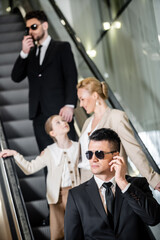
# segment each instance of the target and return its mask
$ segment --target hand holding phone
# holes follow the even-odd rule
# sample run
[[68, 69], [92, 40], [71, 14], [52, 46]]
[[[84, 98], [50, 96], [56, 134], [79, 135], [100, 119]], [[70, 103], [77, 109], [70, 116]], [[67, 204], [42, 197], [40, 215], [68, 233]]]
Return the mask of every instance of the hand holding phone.
[[120, 188], [122, 191], [128, 184], [128, 183], [125, 177], [125, 176], [127, 172], [127, 168], [125, 160], [120, 156], [118, 155], [113, 157], [113, 161], [112, 159], [109, 164], [111, 166], [110, 168], [111, 172], [114, 171], [115, 173], [115, 180], [117, 184]]
[[22, 51], [27, 54], [29, 53], [31, 48], [34, 47], [34, 43], [33, 38], [29, 35], [25, 35], [22, 42]]

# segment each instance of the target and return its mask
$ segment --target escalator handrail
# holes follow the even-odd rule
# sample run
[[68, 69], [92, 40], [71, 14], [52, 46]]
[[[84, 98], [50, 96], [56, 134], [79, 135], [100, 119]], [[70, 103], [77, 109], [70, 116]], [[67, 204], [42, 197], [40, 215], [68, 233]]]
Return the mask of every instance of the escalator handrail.
[[[13, 157], [9, 157], [8, 159], [4, 161], [4, 165], [8, 180], [10, 190], [12, 198], [12, 201], [14, 205], [15, 210], [16, 218], [18, 221], [18, 228], [20, 229], [20, 233], [18, 233], [18, 235], [20, 234], [21, 235], [23, 240], [34, 240], [34, 239], [30, 224], [26, 208], [22, 194], [18, 178], [15, 167], [15, 163], [14, 162]], [[6, 138], [2, 121], [0, 119], [0, 151], [8, 148], [8, 143]]]

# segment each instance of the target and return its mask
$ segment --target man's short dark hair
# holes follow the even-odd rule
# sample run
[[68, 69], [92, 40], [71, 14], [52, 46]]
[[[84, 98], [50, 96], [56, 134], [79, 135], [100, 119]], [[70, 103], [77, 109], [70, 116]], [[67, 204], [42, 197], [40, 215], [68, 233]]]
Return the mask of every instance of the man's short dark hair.
[[117, 133], [111, 129], [107, 128], [103, 128], [96, 130], [89, 136], [89, 138], [90, 142], [91, 140], [96, 141], [108, 141], [111, 145], [113, 149], [110, 150], [114, 151], [116, 150], [116, 151], [120, 152], [120, 145], [121, 141]]
[[27, 13], [25, 19], [26, 21], [31, 19], [34, 18], [38, 19], [40, 22], [48, 22], [47, 16], [46, 15], [43, 11], [39, 10], [35, 10], [37, 11], [31, 11]]

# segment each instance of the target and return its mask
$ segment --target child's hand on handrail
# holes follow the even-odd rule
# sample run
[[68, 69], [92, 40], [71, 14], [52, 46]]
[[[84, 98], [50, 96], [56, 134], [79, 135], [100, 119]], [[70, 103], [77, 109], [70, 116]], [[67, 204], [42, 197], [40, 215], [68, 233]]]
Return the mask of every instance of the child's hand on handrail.
[[0, 154], [0, 158], [6, 158], [7, 157], [16, 155], [17, 153], [15, 150], [5, 149], [1, 151]]

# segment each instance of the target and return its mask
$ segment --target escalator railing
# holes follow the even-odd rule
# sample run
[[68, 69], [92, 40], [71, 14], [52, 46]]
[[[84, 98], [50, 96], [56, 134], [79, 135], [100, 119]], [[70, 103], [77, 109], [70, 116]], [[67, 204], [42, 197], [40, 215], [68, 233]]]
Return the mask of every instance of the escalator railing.
[[[20, 240], [18, 239], [29, 240], [34, 240], [33, 236], [28, 218], [27, 212], [26, 209], [22, 195], [18, 178], [16, 173], [14, 161], [12, 157], [10, 157], [5, 160], [1, 159], [0, 173], [1, 177], [1, 184], [4, 200], [5, 198], [5, 206], [6, 206], [9, 223], [12, 236], [14, 240]], [[8, 148], [8, 146], [6, 138], [3, 130], [3, 126], [1, 122], [0, 123], [0, 151], [4, 149]]]

